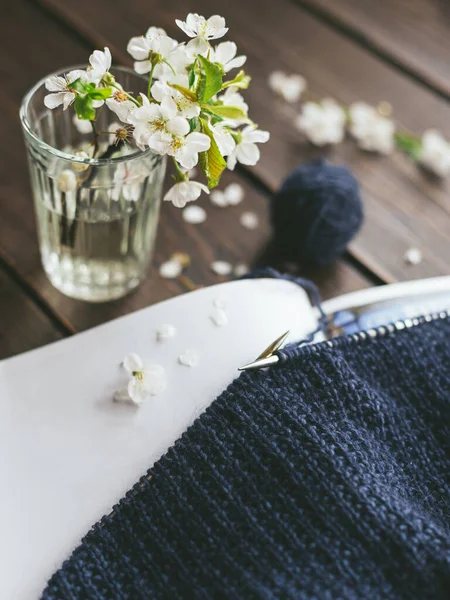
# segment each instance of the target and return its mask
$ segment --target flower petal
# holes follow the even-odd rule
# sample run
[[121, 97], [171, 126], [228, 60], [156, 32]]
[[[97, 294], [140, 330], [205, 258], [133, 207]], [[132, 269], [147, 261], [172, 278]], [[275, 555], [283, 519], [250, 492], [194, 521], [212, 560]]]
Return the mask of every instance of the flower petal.
[[148, 40], [142, 36], [140, 36], [131, 38], [127, 46], [127, 51], [134, 59], [139, 61], [147, 59], [150, 51], [149, 44]]
[[172, 135], [165, 133], [157, 133], [150, 136], [147, 142], [150, 148], [159, 154], [163, 155], [168, 153], [170, 149], [172, 140]]
[[203, 54], [209, 50], [208, 42], [204, 38], [200, 37], [194, 37], [194, 39], [190, 40], [186, 46], [186, 50], [191, 56], [195, 56], [199, 54]]
[[237, 57], [226, 64], [225, 67], [226, 72], [228, 72], [233, 69], [241, 67], [246, 62], [247, 58], [245, 55], [240, 55], [242, 56]]
[[244, 143], [265, 143], [269, 140], [270, 136], [269, 132], [265, 131], [245, 128], [243, 132]]
[[46, 89], [51, 92], [58, 92], [65, 91], [66, 87], [66, 82], [63, 77], [57, 76], [53, 76], [47, 79], [46, 78], [45, 85]]
[[164, 120], [171, 119], [177, 115], [177, 107], [172, 97], [166, 94], [161, 102], [160, 109], [161, 114]]
[[163, 324], [157, 329], [156, 333], [156, 337], [157, 341], [164, 341], [171, 338], [175, 337], [175, 336], [177, 332], [176, 327], [171, 324]]
[[141, 371], [143, 367], [142, 359], [136, 353], [131, 353], [124, 358], [123, 365], [127, 372], [132, 373], [136, 371]]
[[256, 165], [259, 160], [260, 156], [260, 151], [257, 145], [252, 143], [242, 143], [237, 146], [236, 152], [236, 156], [239, 162], [245, 165], [252, 166]]
[[71, 92], [67, 92], [65, 93], [64, 94], [63, 105], [63, 109], [65, 110], [74, 102], [75, 98], [75, 93]]
[[171, 51], [175, 48], [177, 44], [176, 41], [171, 38], [167, 36], [160, 36], [159, 39], [159, 46], [158, 50], [162, 57], [167, 59]]
[[[176, 19], [175, 22], [178, 27], [189, 37], [193, 38], [197, 35], [196, 28], [196, 22], [193, 22], [192, 16], [193, 17], [194, 16], [191, 12], [187, 17], [186, 22]], [[191, 26], [194, 25], [195, 29]]]
[[178, 357], [179, 364], [189, 367], [193, 367], [197, 366], [199, 362], [199, 358], [198, 354], [195, 349], [190, 348], [192, 349], [188, 349]]
[[207, 33], [207, 39], [216, 39], [224, 36], [228, 32], [228, 28], [225, 26], [226, 22], [224, 18], [218, 15], [212, 15], [207, 21], [207, 25], [206, 29]]
[[207, 214], [205, 210], [200, 206], [194, 204], [187, 207], [183, 210], [182, 215], [183, 220], [187, 223], [192, 224], [199, 224], [204, 222], [207, 218]]
[[228, 156], [227, 161], [227, 167], [228, 169], [233, 171], [235, 168], [237, 163], [236, 150], [235, 150]]
[[[169, 279], [173, 279], [178, 277], [182, 272], [183, 268], [179, 261], [174, 260], [170, 260], [161, 264], [159, 269], [159, 273], [161, 277]], [[168, 200], [167, 195], [163, 200]], [[174, 197], [176, 196], [172, 195], [172, 202]], [[180, 198], [181, 201], [181, 195]]]
[[144, 372], [143, 391], [148, 394], [152, 395], [156, 395], [160, 393], [166, 389], [167, 385], [166, 376], [165, 371], [163, 367], [159, 365], [149, 365], [145, 367]]
[[157, 27], [153, 26], [150, 26], [147, 31], [145, 35], [145, 37], [149, 39], [162, 36], [167, 36], [166, 31], [162, 28]]
[[129, 382], [127, 388], [129, 396], [131, 400], [134, 404], [138, 405], [142, 404], [142, 402], [146, 400], [147, 395], [148, 395], [144, 388], [143, 383], [134, 376]]
[[215, 47], [214, 52], [214, 61], [223, 65], [225, 65], [235, 57], [237, 52], [237, 47], [235, 43], [230, 41], [226, 41], [219, 44]]
[[151, 88], [151, 94], [154, 99], [158, 102], [162, 102], [166, 96], [171, 95], [171, 88], [164, 82], [160, 81], [156, 81]]
[[46, 107], [50, 109], [54, 109], [64, 103], [66, 92], [61, 92], [57, 93], [53, 93], [49, 94], [44, 97], [44, 103]]
[[66, 75], [67, 80], [70, 84], [74, 82], [79, 79], [84, 79], [86, 76], [86, 71], [80, 69], [76, 69], [71, 71]]
[[116, 391], [113, 398], [114, 402], [126, 403], [131, 404], [129, 403], [133, 403], [128, 392], [128, 387], [124, 387], [126, 388], [121, 388], [117, 390]]
[[198, 153], [194, 152], [185, 145], [184, 147], [174, 152], [173, 156], [174, 155], [179, 164], [183, 167], [188, 170], [196, 166], [198, 162]]
[[186, 143], [189, 147], [190, 151], [200, 152], [208, 150], [210, 148], [211, 142], [210, 138], [205, 134], [198, 132], [191, 132], [186, 138]]
[[139, 74], [145, 74], [150, 72], [152, 68], [152, 64], [150, 60], [144, 60], [140, 61], [135, 61], [133, 66], [135, 71]]
[[184, 118], [180, 117], [176, 117], [171, 119], [167, 122], [166, 127], [167, 131], [175, 135], [185, 136], [189, 133], [190, 127], [189, 122]]

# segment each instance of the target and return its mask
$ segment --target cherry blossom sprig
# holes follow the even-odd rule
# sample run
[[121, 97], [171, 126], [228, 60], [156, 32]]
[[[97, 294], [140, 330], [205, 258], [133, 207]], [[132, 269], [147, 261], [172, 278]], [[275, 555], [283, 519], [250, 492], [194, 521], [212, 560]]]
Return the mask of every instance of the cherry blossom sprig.
[[[257, 144], [268, 142], [269, 133], [258, 129], [248, 116], [248, 107], [240, 91], [249, 87], [250, 77], [242, 70], [227, 79], [229, 71], [242, 68], [247, 57], [238, 55], [236, 44], [228, 40], [213, 47], [210, 41], [222, 38], [228, 31], [224, 17], [214, 15], [208, 19], [195, 13], [189, 13], [184, 21], [176, 20], [176, 25], [191, 39], [186, 43], [180, 43], [167, 35], [163, 29], [150, 26], [145, 35], [131, 38], [126, 49], [134, 60], [134, 68], [137, 73], [148, 76], [147, 94], [136, 94], [123, 88], [110, 71], [112, 62], [109, 49], [97, 50], [90, 56], [88, 69], [72, 71], [63, 77], [51, 77], [45, 82], [49, 92], [44, 101], [49, 109], [75, 107], [77, 129], [85, 131], [83, 122], [90, 122], [94, 139], [94, 157], [99, 150], [98, 137], [104, 133], [120, 144], [132, 143], [142, 150], [149, 149], [158, 154], [172, 156], [175, 166], [175, 183], [164, 198], [178, 207], [182, 207], [217, 185], [225, 168], [233, 170], [238, 162], [251, 166], [255, 165], [261, 156]], [[98, 110], [105, 107], [112, 111], [123, 124], [111, 131], [99, 132], [96, 126]], [[189, 170], [198, 165], [205, 176], [207, 185], [189, 179]]]
[[319, 147], [341, 143], [344, 139], [347, 131], [354, 139], [360, 149], [385, 155], [391, 154], [396, 148], [408, 154], [413, 160], [439, 177], [444, 177], [450, 173], [450, 144], [438, 131], [431, 129], [424, 132], [421, 136], [398, 126], [392, 118], [392, 108], [389, 103], [383, 102], [376, 108], [364, 102], [356, 102], [346, 107], [339, 104], [332, 98], [319, 99], [305, 93], [307, 82], [301, 75], [288, 75], [276, 70], [269, 77], [268, 83], [272, 90], [288, 102], [293, 103], [303, 99], [302, 111], [295, 120], [295, 126], [313, 144]]

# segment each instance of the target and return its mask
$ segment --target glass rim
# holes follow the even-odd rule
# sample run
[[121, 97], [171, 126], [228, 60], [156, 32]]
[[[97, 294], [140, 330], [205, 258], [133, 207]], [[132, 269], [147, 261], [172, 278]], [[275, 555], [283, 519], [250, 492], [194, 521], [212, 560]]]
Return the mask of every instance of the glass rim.
[[[72, 162], [94, 166], [98, 166], [111, 164], [115, 164], [128, 161], [138, 157], [151, 156], [161, 158], [158, 154], [149, 149], [143, 150], [137, 150], [128, 155], [108, 158], [82, 158], [74, 154], [67, 153], [52, 146], [36, 135], [32, 129], [29, 121], [27, 117], [27, 111], [30, 101], [38, 90], [45, 85], [45, 81], [50, 77], [64, 74], [76, 69], [86, 69], [87, 65], [83, 64], [79, 64], [59, 69], [49, 74], [40, 79], [32, 88], [27, 91], [22, 100], [19, 113], [20, 121], [25, 134], [32, 138], [40, 148], [59, 158]], [[119, 66], [115, 66], [111, 69], [120, 71], [134, 76], [146, 82], [146, 78], [127, 67]]]

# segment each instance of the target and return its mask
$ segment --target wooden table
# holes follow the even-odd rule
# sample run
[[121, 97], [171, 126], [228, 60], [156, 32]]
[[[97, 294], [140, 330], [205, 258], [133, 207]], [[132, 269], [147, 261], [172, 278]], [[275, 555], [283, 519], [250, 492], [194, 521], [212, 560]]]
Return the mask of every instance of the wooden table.
[[[248, 56], [247, 69], [254, 79], [247, 96], [255, 122], [272, 133], [271, 141], [263, 147], [262, 161], [252, 169], [240, 169], [225, 176], [225, 183], [238, 180], [247, 191], [244, 205], [224, 210], [211, 206], [206, 198], [200, 202], [209, 210], [206, 223], [195, 226], [183, 223], [179, 210], [164, 204], [154, 263], [156, 267], [174, 251], [187, 251], [194, 261], [187, 274], [198, 286], [225, 280], [213, 274], [209, 266], [214, 259], [251, 263], [259, 261], [269, 238], [267, 200], [291, 168], [317, 154], [291, 126], [298, 108], [274, 97], [267, 87], [267, 76], [276, 69], [303, 74], [315, 94], [332, 96], [345, 104], [361, 99], [375, 105], [384, 99], [392, 103], [397, 121], [418, 133], [433, 126], [450, 137], [450, 6], [439, 0], [290, 0], [264, 1], [258, 0], [170, 0], [15, 0], [4, 5], [0, 29], [1, 87], [0, 240], [0, 359], [28, 350], [186, 291], [181, 282], [160, 279], [155, 266], [137, 292], [121, 300], [101, 305], [91, 305], [67, 298], [52, 287], [40, 266], [25, 152], [18, 117], [19, 102], [29, 86], [46, 74], [63, 66], [85, 62], [93, 48], [109, 45], [116, 63], [131, 65], [125, 49], [130, 36], [143, 34], [149, 25], [163, 26], [169, 34], [180, 37], [173, 20], [191, 11], [224, 15], [241, 52]], [[330, 268], [308, 274], [318, 283], [324, 298], [373, 285], [449, 273], [450, 239], [450, 201], [447, 182], [439, 182], [422, 172], [404, 156], [379, 157], [359, 152], [352, 140], [328, 152], [332, 161], [348, 163], [362, 184], [367, 222], [345, 256]], [[244, 209], [259, 213], [263, 225], [255, 232], [246, 232], [239, 224], [239, 216]], [[409, 246], [420, 247], [425, 257], [419, 266], [407, 266], [402, 257]]]

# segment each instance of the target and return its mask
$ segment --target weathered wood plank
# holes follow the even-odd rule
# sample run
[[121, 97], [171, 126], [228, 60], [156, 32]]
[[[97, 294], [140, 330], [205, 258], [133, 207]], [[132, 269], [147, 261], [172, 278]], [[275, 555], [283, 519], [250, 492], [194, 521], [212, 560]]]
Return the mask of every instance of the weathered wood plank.
[[[2, 139], [8, 140], [8, 159], [0, 162], [0, 252], [21, 276], [40, 296], [62, 321], [75, 330], [81, 330], [180, 293], [186, 289], [179, 282], [160, 279], [154, 266], [149, 277], [136, 292], [121, 300], [101, 305], [90, 305], [67, 298], [54, 289], [41, 269], [36, 238], [34, 218], [25, 154], [18, 117], [19, 103], [27, 88], [44, 75], [60, 67], [85, 61], [91, 49], [61, 27], [38, 7], [26, 2], [8, 4], [6, 15], [0, 24], [0, 62], [5, 73], [0, 105], [4, 118], [2, 122]], [[222, 281], [210, 269], [209, 264], [216, 259], [225, 259], [235, 264], [239, 262], [249, 263], [258, 256], [269, 235], [266, 199], [236, 174], [230, 174], [224, 183], [237, 180], [245, 186], [246, 198], [239, 207], [224, 210], [212, 206], [206, 197], [201, 202], [208, 210], [208, 220], [200, 226], [187, 225], [182, 219], [180, 211], [166, 203], [163, 207], [155, 258], [156, 266], [164, 261], [175, 251], [187, 251], [192, 258], [192, 265], [186, 273], [197, 285], [205, 285]], [[337, 293], [368, 286], [369, 282], [350, 267], [337, 264], [334, 268]], [[239, 225], [239, 214], [249, 210], [260, 214], [261, 226], [257, 231], [248, 232]], [[27, 45], [17, 44], [17, 31], [27, 39]]]
[[0, 267], [0, 304], [2, 315], [0, 322], [0, 360], [60, 339], [64, 336], [60, 329], [34, 303], [4, 269]]
[[300, 4], [309, 8], [358, 39], [369, 47], [436, 90], [450, 98], [450, 64], [448, 58], [450, 54], [450, 6], [446, 1], [434, 0], [379, 0], [375, 2], [369, 0], [297, 0]]
[[[262, 159], [254, 171], [272, 190], [276, 188], [285, 174], [300, 161], [317, 154], [300, 137], [291, 124], [298, 109], [272, 97], [267, 86], [267, 77], [274, 68], [301, 73], [308, 79], [311, 90], [320, 95], [332, 95], [345, 104], [361, 99], [376, 105], [380, 100], [389, 100], [394, 106], [395, 114], [404, 126], [419, 132], [430, 127], [437, 127], [447, 133], [450, 127], [450, 105], [342, 35], [319, 21], [289, 0], [280, 0], [276, 3], [267, 2], [230, 0], [225, 6], [218, 0], [174, 0], [163, 7], [155, 0], [130, 0], [126, 3], [98, 0], [94, 5], [86, 0], [60, 3], [55, 0], [38, 0], [44, 5], [78, 27], [96, 45], [107, 43], [113, 48], [116, 59], [128, 60], [123, 51], [130, 36], [145, 32], [147, 25], [155, 24], [165, 27], [169, 34], [182, 37], [173, 20], [191, 10], [206, 14], [217, 12], [225, 14], [235, 40], [242, 52], [248, 55], [248, 70], [253, 76], [253, 84], [247, 95], [254, 119], [273, 134], [271, 140], [263, 149]], [[362, 153], [350, 141], [330, 152], [330, 157], [335, 161], [348, 163], [360, 179], [366, 203], [367, 220], [363, 231], [351, 246], [353, 255], [386, 282], [449, 273], [447, 258], [450, 254], [450, 206], [447, 200], [450, 184], [437, 182], [423, 174], [403, 156], [381, 158]], [[425, 255], [423, 263], [412, 268], [404, 264], [403, 254], [409, 246], [419, 246]]]

